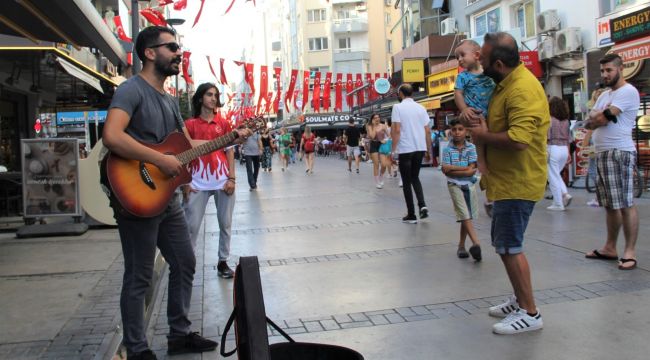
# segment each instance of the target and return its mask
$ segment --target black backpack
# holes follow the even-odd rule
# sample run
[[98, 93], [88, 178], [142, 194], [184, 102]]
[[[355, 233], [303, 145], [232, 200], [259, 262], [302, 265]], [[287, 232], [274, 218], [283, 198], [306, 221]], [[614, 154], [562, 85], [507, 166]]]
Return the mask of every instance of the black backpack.
[[[226, 324], [222, 337], [220, 353], [226, 358], [237, 352], [238, 360], [364, 360], [363, 356], [355, 351], [344, 347], [322, 344], [296, 342], [283, 330], [266, 316], [265, 311], [258, 259], [254, 257], [241, 257], [235, 273], [233, 297], [234, 309]], [[272, 327], [289, 342], [268, 345], [267, 323]], [[235, 326], [236, 348], [229, 352], [225, 351], [226, 338], [234, 322]]]

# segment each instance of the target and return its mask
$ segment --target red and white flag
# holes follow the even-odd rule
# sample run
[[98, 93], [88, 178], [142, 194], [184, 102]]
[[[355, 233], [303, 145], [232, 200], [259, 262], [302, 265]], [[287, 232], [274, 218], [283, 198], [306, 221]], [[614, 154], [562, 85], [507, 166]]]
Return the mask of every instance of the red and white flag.
[[209, 67], [210, 70], [213, 75], [216, 79], [218, 79], [211, 63], [210, 56], [208, 55], [206, 55], [207, 60]]
[[[349, 73], [346, 76], [346, 92], [349, 94], [354, 88], [353, 75]], [[347, 95], [346, 98], [347, 104], [349, 109], [350, 108], [351, 109], [354, 103], [354, 99], [353, 95]]]
[[285, 95], [285, 108], [289, 110], [289, 105], [294, 96], [293, 97], [294, 93], [295, 85], [297, 80], [298, 70], [292, 68], [290, 81], [289, 86]]
[[140, 9], [140, 14], [144, 17], [151, 23], [154, 25], [158, 26], [167, 27], [167, 23], [165, 18], [163, 14], [157, 10], [150, 8], [146, 8], [141, 10]]
[[325, 80], [323, 88], [323, 105], [325, 109], [325, 111], [329, 111], [330, 105], [331, 83], [332, 78], [332, 74], [331, 72], [327, 72], [325, 78]]
[[275, 79], [276, 83], [276, 94], [275, 98], [273, 102], [273, 112], [277, 114], [279, 108], [279, 104], [281, 97], [281, 68], [274, 68]]
[[312, 107], [315, 112], [320, 112], [320, 81], [321, 73], [319, 72], [315, 72], [313, 91]]
[[[357, 93], [357, 105], [360, 106], [364, 104], [364, 91], [360, 89]], [[355, 88], [359, 88], [363, 86], [362, 74], [357, 72], [356, 77], [356, 81]]]
[[260, 70], [260, 89], [256, 112], [259, 113], [262, 103], [267, 101], [268, 85], [268, 69], [267, 65], [261, 65]]
[[220, 59], [220, 80], [221, 84], [226, 85], [228, 84], [225, 72], [224, 65], [225, 59], [221, 58]]
[[253, 72], [254, 68], [254, 64], [250, 63], [245, 63], [245, 80], [246, 82], [249, 86], [251, 90], [251, 99], [255, 93], [254, 76]]
[[187, 0], [177, 0], [174, 4], [173, 6], [174, 10], [179, 11], [185, 9], [187, 6]]
[[127, 36], [124, 30], [121, 20], [120, 16], [114, 16], [113, 20], [116, 27], [116, 31], [119, 39], [128, 42], [132, 42], [132, 39]]
[[303, 74], [303, 95], [301, 111], [305, 112], [304, 111], [304, 110], [308, 102], [309, 94], [309, 93], [310, 71], [304, 71]]
[[368, 96], [370, 102], [376, 98], [376, 93], [374, 89], [374, 80], [371, 73], [366, 73], [366, 81], [368, 85]]
[[182, 64], [183, 76], [185, 80], [186, 84], [193, 84], [193, 80], [191, 78], [189, 74], [189, 68], [191, 52], [187, 51], [183, 51], [182, 58]]
[[334, 111], [338, 112], [342, 111], [343, 106], [342, 99], [343, 79], [342, 81], [343, 75], [342, 73], [337, 73], [336, 77], [335, 88], [335, 104]]

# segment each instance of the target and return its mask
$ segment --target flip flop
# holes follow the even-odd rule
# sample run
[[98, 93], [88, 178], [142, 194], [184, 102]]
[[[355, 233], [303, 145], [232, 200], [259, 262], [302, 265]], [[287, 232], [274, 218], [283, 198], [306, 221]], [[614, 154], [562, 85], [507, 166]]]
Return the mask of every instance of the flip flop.
[[[619, 270], [631, 270], [637, 267], [637, 263], [636, 259], [631, 259], [621, 258], [619, 259], [620, 263], [618, 266]], [[622, 265], [629, 262], [630, 262], [634, 263], [630, 266], [624, 266]]]
[[609, 260], [618, 260], [617, 256], [606, 255], [602, 254], [596, 249], [595, 249], [591, 252], [594, 254], [587, 254], [586, 253], [585, 258], [590, 259]]

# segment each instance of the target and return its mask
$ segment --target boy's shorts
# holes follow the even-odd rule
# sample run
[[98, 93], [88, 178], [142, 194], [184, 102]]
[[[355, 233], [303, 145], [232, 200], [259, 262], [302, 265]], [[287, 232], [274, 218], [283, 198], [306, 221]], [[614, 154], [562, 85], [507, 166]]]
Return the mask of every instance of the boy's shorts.
[[467, 185], [459, 185], [448, 181], [448, 188], [456, 214], [457, 222], [479, 218], [478, 217], [478, 202], [475, 184]]
[[493, 202], [491, 232], [492, 244], [498, 254], [504, 255], [509, 254], [520, 254], [523, 250], [524, 234], [528, 224], [529, 219], [532, 214], [535, 205], [535, 201], [512, 199], [500, 200]]
[[361, 155], [360, 148], [357, 146], [353, 147], [348, 145], [346, 149], [346, 152], [348, 157], [353, 157], [351, 156], [357, 157]]

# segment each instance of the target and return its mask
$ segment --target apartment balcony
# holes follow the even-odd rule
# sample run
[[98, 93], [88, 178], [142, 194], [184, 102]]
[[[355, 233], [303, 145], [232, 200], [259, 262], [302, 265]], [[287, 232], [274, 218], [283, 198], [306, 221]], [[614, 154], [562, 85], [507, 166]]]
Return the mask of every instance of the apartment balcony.
[[333, 56], [335, 62], [358, 61], [363, 60], [370, 60], [370, 52], [366, 49], [344, 48], [346, 49], [335, 49]]
[[337, 34], [346, 33], [368, 32], [368, 19], [364, 17], [351, 17], [353, 18], [333, 19], [333, 33]]

